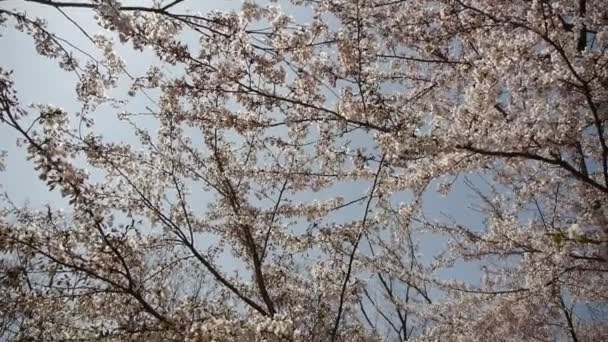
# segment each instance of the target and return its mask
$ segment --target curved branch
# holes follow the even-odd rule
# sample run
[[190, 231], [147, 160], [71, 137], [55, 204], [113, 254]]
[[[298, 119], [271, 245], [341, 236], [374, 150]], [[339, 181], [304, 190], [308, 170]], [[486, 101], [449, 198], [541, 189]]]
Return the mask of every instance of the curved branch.
[[334, 326], [332, 333], [331, 342], [335, 341], [337, 334], [343, 310], [343, 307], [347, 288], [350, 278], [355, 255], [360, 241], [365, 229], [365, 224], [367, 220], [371, 202], [374, 197], [373, 195], [377, 187], [380, 173], [382, 168], [385, 156], [382, 155], [374, 180], [366, 206], [360, 229], [349, 257], [347, 272], [342, 287], [339, 303], [338, 311]]

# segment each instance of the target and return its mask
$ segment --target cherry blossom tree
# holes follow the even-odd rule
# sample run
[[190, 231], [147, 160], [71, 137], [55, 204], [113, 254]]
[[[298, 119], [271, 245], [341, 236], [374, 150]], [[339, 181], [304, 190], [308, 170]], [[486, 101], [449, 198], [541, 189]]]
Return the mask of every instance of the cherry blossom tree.
[[[13, 81], [19, 70], [0, 69], [0, 128], [18, 134], [17, 143], [49, 191], [60, 193], [67, 201], [39, 207], [22, 206], [4, 194], [0, 223], [0, 337], [12, 340], [364, 341], [383, 340], [462, 341], [599, 341], [608, 338], [608, 142], [608, 7], [602, 0], [447, 0], [423, 1], [359, 0], [296, 0], [286, 3], [244, 1], [236, 11], [197, 13], [193, 1], [176, 0], [134, 4], [112, 0], [8, 0], [0, 2], [1, 35], [23, 33], [31, 37], [36, 53], [56, 61], [58, 67], [75, 77], [78, 112], [47, 104], [24, 104]], [[474, 196], [453, 210], [475, 209], [479, 224], [430, 213], [429, 203], [461, 186]], [[95, 51], [90, 51], [53, 31], [45, 17], [36, 17], [23, 10], [24, 4], [60, 13]], [[153, 56], [145, 73], [135, 76], [120, 51]], [[110, 116], [130, 133], [116, 141], [99, 127], [99, 121]], [[90, 32], [73, 14], [85, 12], [98, 27]], [[457, 279], [451, 270], [477, 269], [468, 279]]]

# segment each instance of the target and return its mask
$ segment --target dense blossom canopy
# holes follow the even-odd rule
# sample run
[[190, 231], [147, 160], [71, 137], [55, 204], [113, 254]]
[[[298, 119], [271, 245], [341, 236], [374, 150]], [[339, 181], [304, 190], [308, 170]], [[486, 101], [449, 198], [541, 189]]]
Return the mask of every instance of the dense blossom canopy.
[[[293, 0], [289, 3], [244, 0], [234, 11], [196, 12], [196, 1], [36, 0], [0, 0], [0, 33], [32, 40], [32, 52], [49, 58], [73, 80], [78, 110], [67, 110], [59, 97], [52, 104], [25, 103], [13, 80], [28, 67], [12, 70], [0, 66], [0, 134], [14, 133], [17, 145], [50, 191], [60, 193], [67, 201], [39, 207], [18, 204], [5, 193], [0, 208], [0, 339], [28, 341], [72, 340], [151, 341], [367, 341], [386, 340], [455, 341], [598, 341], [608, 339], [608, 94], [608, 7], [604, 0]], [[435, 200], [453, 193], [457, 187], [475, 196], [461, 196], [453, 212], [473, 208], [474, 217], [467, 221], [429, 210]], [[53, 31], [47, 17], [31, 14], [25, 7], [57, 13], [82, 37], [80, 44], [61, 37], [65, 32]], [[102, 120], [112, 120], [123, 137], [98, 127]], [[134, 63], [145, 63], [146, 71], [138, 75], [128, 71]], [[125, 51], [140, 59], [121, 58]], [[0, 158], [0, 169], [12, 167]]]

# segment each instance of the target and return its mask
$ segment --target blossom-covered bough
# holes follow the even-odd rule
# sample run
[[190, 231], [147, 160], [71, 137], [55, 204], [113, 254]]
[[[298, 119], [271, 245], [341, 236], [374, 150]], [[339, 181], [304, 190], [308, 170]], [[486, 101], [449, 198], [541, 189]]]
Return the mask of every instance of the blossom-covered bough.
[[[25, 106], [12, 81], [21, 70], [0, 70], [0, 122], [2, 132], [12, 131], [48, 189], [62, 193], [68, 206], [23, 207], [4, 195], [0, 225], [0, 337], [12, 340], [364, 341], [381, 340], [463, 341], [599, 341], [608, 338], [608, 133], [608, 6], [601, 0], [466, 0], [404, 1], [376, 0], [292, 0], [290, 4], [244, 2], [238, 11], [195, 13], [195, 1], [159, 1], [140, 5], [109, 0], [6, 0], [0, 2], [2, 36], [21, 31], [32, 37], [37, 54], [56, 60], [59, 67], [78, 78], [75, 89], [80, 109], [75, 113], [50, 105]], [[430, 214], [429, 202], [457, 186], [464, 187], [477, 198], [453, 210], [476, 209], [480, 224]], [[91, 52], [52, 31], [45, 20], [22, 10], [25, 4], [59, 12], [96, 52]], [[127, 48], [148, 55], [149, 70], [144, 75], [133, 75], [119, 53]], [[97, 126], [100, 119], [110, 116], [133, 133], [116, 141]], [[91, 33], [72, 14], [87, 11], [99, 30]], [[461, 281], [448, 276], [459, 267], [480, 269]], [[131, 98], [134, 103], [149, 101], [146, 110], [125, 110]]]

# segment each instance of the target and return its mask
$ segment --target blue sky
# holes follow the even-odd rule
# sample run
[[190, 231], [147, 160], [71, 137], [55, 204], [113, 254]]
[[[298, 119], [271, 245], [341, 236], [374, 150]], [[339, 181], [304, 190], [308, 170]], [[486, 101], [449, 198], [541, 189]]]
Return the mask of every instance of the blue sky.
[[[58, 68], [57, 62], [37, 55], [31, 37], [9, 28], [1, 30], [0, 46], [8, 47], [0, 57], [0, 63], [4, 68], [14, 70], [14, 80], [22, 105], [33, 103], [48, 103], [59, 106], [71, 113], [78, 112], [80, 108], [75, 92], [76, 76]], [[60, 197], [58, 191], [49, 192], [44, 183], [39, 180], [31, 162], [27, 161], [25, 149], [17, 147], [15, 143], [16, 135], [12, 130], [2, 129], [0, 136], [0, 149], [8, 152], [6, 172], [0, 173], [0, 184], [17, 205], [27, 203], [36, 208], [49, 203], [56, 207], [67, 207], [66, 201]], [[443, 218], [450, 216], [460, 223], [482, 227], [479, 215], [467, 207], [475, 200], [460, 178], [453, 191], [445, 198], [431, 190], [424, 197], [427, 217]], [[114, 93], [118, 98], [129, 99], [130, 103], [122, 108], [113, 108], [108, 105], [102, 105], [94, 113], [96, 131], [101, 132], [107, 139], [135, 143], [130, 128], [116, 119], [116, 113], [120, 111], [146, 111], [146, 107], [154, 107], [153, 103], [141, 95], [130, 99], [126, 94], [128, 80], [124, 78]], [[48, 21], [50, 30], [95, 56], [100, 55], [92, 43], [71, 23], [59, 12], [50, 7], [10, 0], [0, 3], [0, 7], [10, 9], [14, 7], [24, 10], [30, 15], [43, 17]], [[368, 194], [370, 183], [343, 183], [321, 193], [303, 193], [295, 197], [301, 201], [320, 200], [338, 195], [348, 200]], [[119, 47], [118, 53], [125, 59], [128, 72], [135, 76], [143, 75], [150, 64], [158, 63], [150, 51], [140, 53], [133, 50], [128, 45]], [[184, 7], [196, 4], [201, 7], [195, 9], [205, 13], [212, 9], [224, 11], [240, 8], [241, 1], [186, 1]], [[90, 34], [101, 33], [101, 29], [94, 24], [90, 10], [69, 9], [65, 11]], [[422, 249], [426, 257], [441, 249], [445, 241], [429, 236], [424, 239]], [[337, 221], [359, 219], [365, 202], [358, 206], [349, 208], [332, 217]], [[459, 267], [446, 275], [469, 280], [474, 273], [469, 267]], [[301, 21], [306, 21], [311, 16], [307, 11], [295, 10], [290, 6], [283, 6], [286, 11]], [[405, 193], [396, 195], [393, 201], [396, 205], [400, 202], [409, 200], [411, 196]], [[207, 193], [197, 192], [194, 199], [204, 203], [209, 200]], [[141, 0], [132, 3], [142, 4]]]

